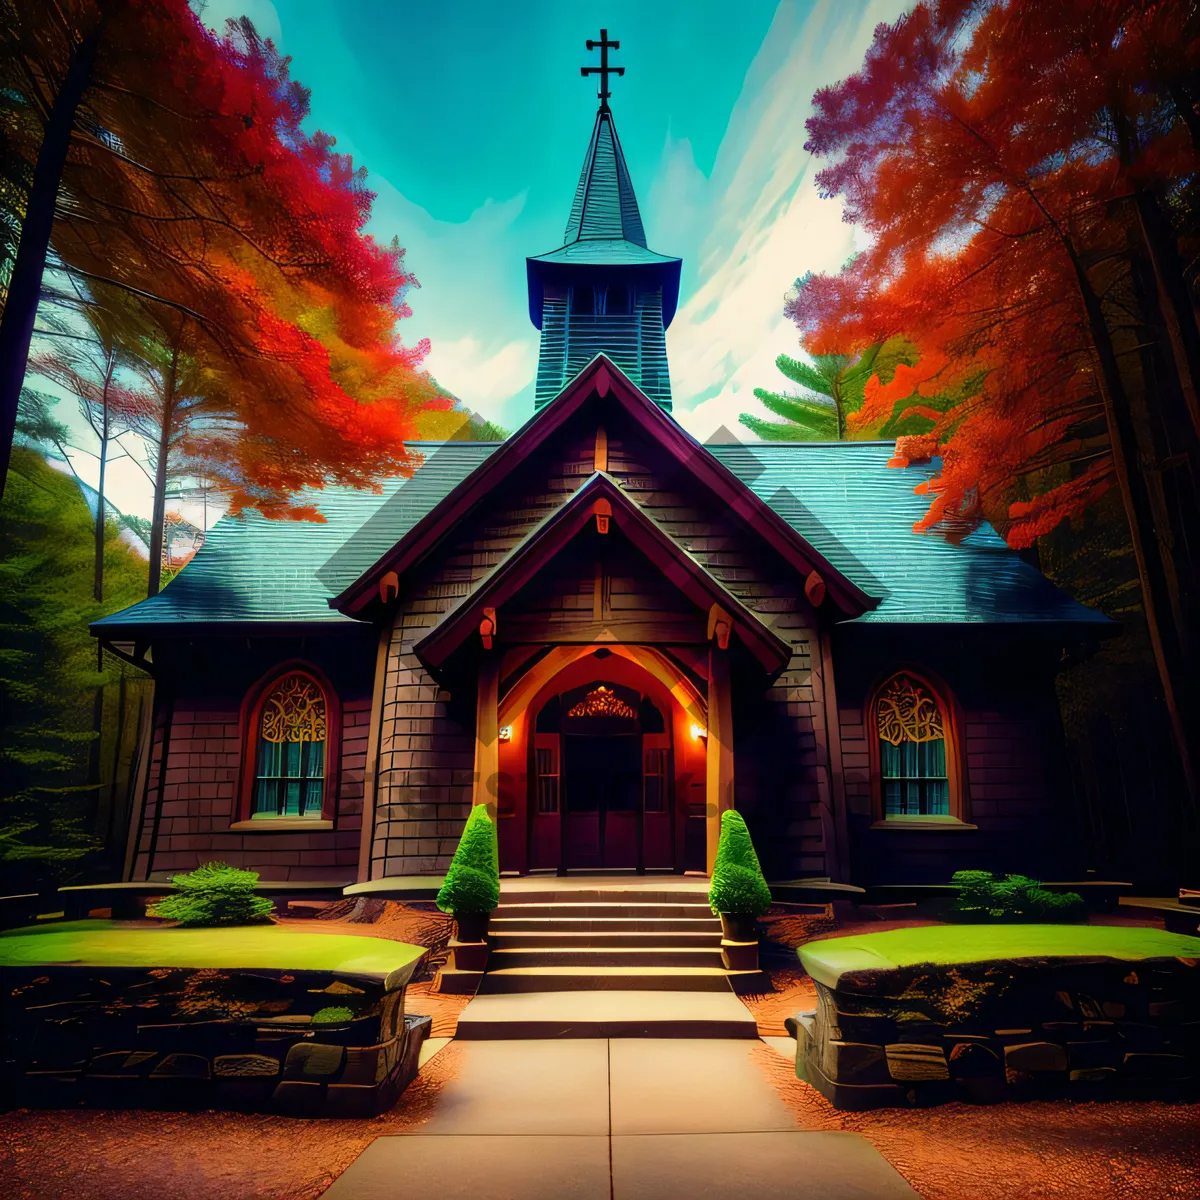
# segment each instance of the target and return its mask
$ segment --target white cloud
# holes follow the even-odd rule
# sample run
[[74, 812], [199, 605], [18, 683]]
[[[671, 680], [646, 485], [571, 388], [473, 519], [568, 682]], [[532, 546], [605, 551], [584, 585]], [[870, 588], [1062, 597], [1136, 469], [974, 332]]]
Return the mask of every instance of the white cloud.
[[709, 180], [702, 186], [680, 187], [679, 149], [668, 145], [655, 188], [690, 211], [671, 215], [685, 227], [707, 230], [697, 246], [697, 281], [667, 333], [676, 418], [702, 441], [722, 425], [746, 441], [754, 436], [737, 421], [741, 411], [762, 412], [752, 389], [781, 382], [773, 362], [780, 352], [797, 352], [796, 329], [782, 316], [783, 296], [797, 277], [808, 271], [835, 271], [858, 246], [855, 230], [841, 221], [841, 205], [818, 197], [813, 179], [815, 168], [803, 145], [813, 91], [848, 75], [860, 66], [877, 22], [895, 19], [904, 8], [897, 0], [879, 0], [860, 8], [823, 0], [805, 15], [795, 0], [783, 0], [747, 77]]
[[537, 337], [519, 341], [511, 341], [494, 350], [472, 336], [452, 341], [442, 340], [436, 341], [425, 363], [438, 382], [474, 410], [478, 407], [487, 412], [495, 411], [504, 402], [533, 383], [537, 361]]

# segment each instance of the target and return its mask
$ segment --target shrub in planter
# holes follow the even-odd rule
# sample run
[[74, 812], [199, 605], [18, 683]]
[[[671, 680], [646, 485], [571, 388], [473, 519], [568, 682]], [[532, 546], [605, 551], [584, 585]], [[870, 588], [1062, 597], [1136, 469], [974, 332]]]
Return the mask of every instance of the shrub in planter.
[[147, 909], [147, 915], [177, 921], [180, 925], [196, 927], [266, 923], [274, 906], [271, 900], [256, 895], [254, 889], [258, 882], [258, 873], [232, 867], [222, 862], [207, 862], [191, 872], [174, 876], [171, 880], [177, 891]]
[[495, 826], [483, 804], [472, 808], [436, 902], [439, 910], [453, 914], [459, 927], [459, 941], [480, 942], [486, 932], [487, 916], [499, 903], [498, 843]]
[[1058, 893], [1044, 890], [1036, 880], [1020, 874], [996, 874], [989, 871], [956, 871], [951, 881], [959, 887], [958, 893], [945, 915], [948, 920], [972, 922], [1061, 923], [1083, 920], [1086, 916], [1086, 908], [1082, 896], [1073, 892]]
[[724, 934], [731, 941], [752, 941], [757, 939], [756, 918], [767, 911], [771, 903], [771, 893], [763, 875], [750, 835], [743, 818], [736, 810], [728, 810], [722, 814], [720, 835], [709, 894], [710, 908], [721, 916]]

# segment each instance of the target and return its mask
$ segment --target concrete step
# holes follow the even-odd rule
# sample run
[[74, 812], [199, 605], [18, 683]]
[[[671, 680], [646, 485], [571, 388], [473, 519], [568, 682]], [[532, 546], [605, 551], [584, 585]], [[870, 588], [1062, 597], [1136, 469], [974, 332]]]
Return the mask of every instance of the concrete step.
[[695, 887], [673, 887], [666, 885], [659, 887], [569, 887], [523, 890], [506, 889], [501, 885], [501, 901], [503, 905], [540, 905], [564, 903], [641, 904], [684, 904], [707, 903], [707, 886], [702, 890]]
[[644, 916], [624, 917], [593, 917], [559, 916], [537, 917], [515, 916], [492, 917], [488, 929], [494, 933], [524, 932], [576, 934], [585, 933], [658, 933], [721, 934], [720, 919], [710, 915], [706, 918], [657, 918]]
[[479, 995], [509, 994], [522, 992], [635, 990], [640, 991], [703, 992], [731, 992], [730, 974], [722, 968], [704, 967], [563, 965], [488, 969], [479, 987]]
[[672, 930], [613, 929], [588, 929], [578, 930], [544, 929], [521, 930], [497, 929], [494, 922], [490, 926], [488, 939], [493, 951], [502, 949], [571, 948], [663, 948], [680, 949], [720, 947], [722, 935], [719, 925], [715, 930], [697, 932]]
[[511, 905], [507, 899], [503, 899], [493, 914], [493, 919], [519, 918], [528, 919], [566, 918], [577, 919], [673, 919], [712, 920], [714, 917], [707, 903], [683, 902], [646, 903], [586, 901], [582, 902], [526, 902]]
[[757, 1038], [754, 1018], [726, 986], [724, 992], [670, 992], [642, 990], [558, 991], [479, 995], [470, 1002], [459, 1017], [456, 1038], [465, 1040], [539, 1038], [606, 1038], [629, 1037], [678, 1038]]
[[590, 947], [586, 946], [570, 947], [551, 946], [492, 949], [488, 959], [489, 970], [529, 967], [587, 966], [592, 967], [723, 967], [719, 943], [715, 946], [687, 947]]

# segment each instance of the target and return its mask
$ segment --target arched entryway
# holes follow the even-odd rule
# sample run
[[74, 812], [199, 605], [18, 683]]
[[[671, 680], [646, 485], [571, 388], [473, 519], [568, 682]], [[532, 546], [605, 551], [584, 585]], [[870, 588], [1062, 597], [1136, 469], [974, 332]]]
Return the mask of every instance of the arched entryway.
[[502, 868], [520, 870], [703, 870], [705, 866], [705, 757], [703, 701], [690, 683], [659, 664], [644, 664], [629, 654], [598, 648], [546, 665], [526, 687], [515, 687], [501, 707], [500, 783], [498, 799]]

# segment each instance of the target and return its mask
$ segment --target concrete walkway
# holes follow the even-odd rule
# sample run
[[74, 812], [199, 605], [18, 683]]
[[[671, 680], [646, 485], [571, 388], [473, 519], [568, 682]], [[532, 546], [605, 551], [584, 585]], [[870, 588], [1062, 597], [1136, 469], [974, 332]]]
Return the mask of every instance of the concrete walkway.
[[869, 1143], [855, 1134], [801, 1131], [755, 1062], [757, 1044], [750, 1040], [625, 1038], [461, 1042], [459, 1074], [440, 1093], [430, 1120], [409, 1134], [377, 1138], [325, 1194], [325, 1200], [402, 1200], [418, 1189], [435, 1191], [442, 1200], [647, 1200], [668, 1196], [711, 1197], [729, 1200], [777, 1194], [802, 1200], [910, 1200], [917, 1195]]

